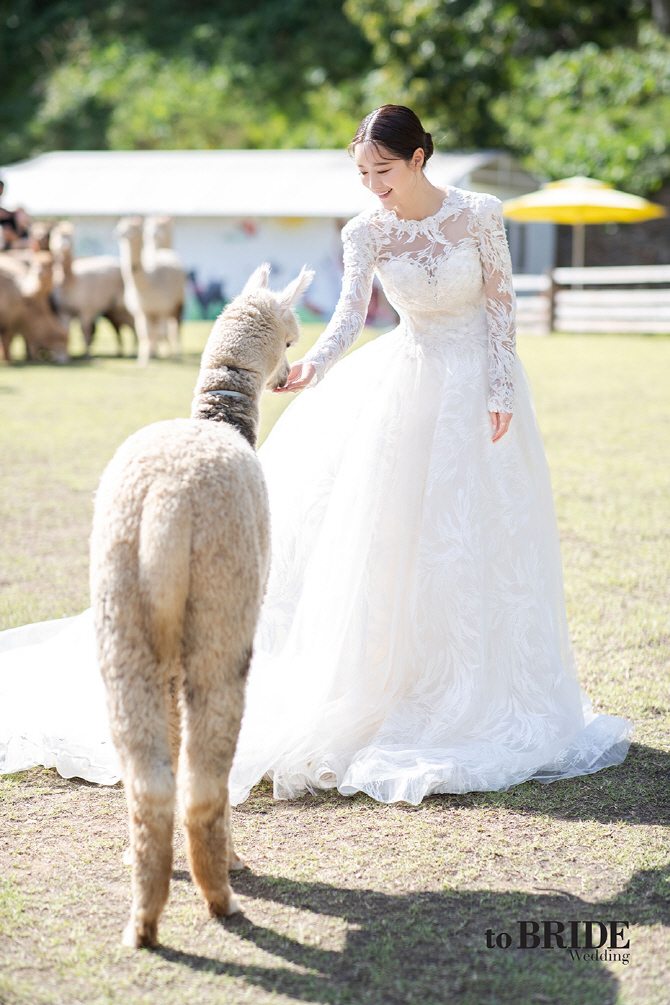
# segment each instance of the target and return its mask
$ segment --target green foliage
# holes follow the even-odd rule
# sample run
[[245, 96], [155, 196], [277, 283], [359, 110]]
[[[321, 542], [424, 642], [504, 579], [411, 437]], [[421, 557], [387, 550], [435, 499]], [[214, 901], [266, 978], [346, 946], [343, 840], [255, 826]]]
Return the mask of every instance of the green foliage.
[[104, 48], [94, 48], [81, 43], [55, 71], [46, 84], [43, 102], [31, 125], [30, 134], [35, 147], [43, 149], [65, 148], [74, 149], [201, 149], [226, 148], [343, 145], [349, 140], [359, 119], [357, 108], [350, 112], [348, 101], [355, 106], [356, 96], [325, 81], [302, 97], [301, 109], [283, 109], [268, 101], [256, 106], [233, 72], [220, 64], [209, 66], [188, 55], [162, 56], [158, 53], [116, 42]]
[[505, 132], [491, 111], [491, 101], [511, 87], [519, 61], [553, 52], [557, 49], [571, 49], [591, 40], [605, 46], [634, 38], [634, 26], [644, 7], [625, 0], [603, 0], [588, 4], [566, 0], [554, 0], [549, 4], [534, 0], [498, 2], [487, 0], [345, 0], [345, 10], [370, 41], [379, 70], [371, 80], [375, 102], [401, 100], [415, 108], [443, 146], [465, 148], [499, 145]]
[[254, 3], [230, 0], [212, 5], [201, 0], [149, 0], [96, 6], [84, 0], [0, 0], [0, 164], [48, 149], [63, 148], [332, 145], [347, 141], [360, 115], [360, 87], [355, 83], [369, 67], [369, 44], [343, 14], [340, 0], [258, 0]]
[[0, 164], [52, 149], [97, 149], [339, 147], [346, 145], [363, 114], [390, 100], [415, 107], [442, 148], [507, 147], [523, 155], [531, 169], [550, 178], [586, 172], [639, 192], [651, 192], [670, 177], [670, 49], [667, 39], [649, 25], [652, 15], [663, 30], [670, 30], [670, 0], [551, 0], [371, 0], [218, 0], [135, 0], [96, 5], [86, 0], [0, 0]]
[[539, 174], [554, 179], [579, 174], [596, 177], [618, 186], [644, 194], [654, 191], [670, 176], [670, 41], [647, 25], [641, 32], [639, 48], [617, 47], [604, 51], [590, 43], [573, 52], [559, 52], [537, 61], [529, 72], [518, 72], [512, 92], [497, 101], [493, 107], [508, 146], [525, 156], [528, 167]]

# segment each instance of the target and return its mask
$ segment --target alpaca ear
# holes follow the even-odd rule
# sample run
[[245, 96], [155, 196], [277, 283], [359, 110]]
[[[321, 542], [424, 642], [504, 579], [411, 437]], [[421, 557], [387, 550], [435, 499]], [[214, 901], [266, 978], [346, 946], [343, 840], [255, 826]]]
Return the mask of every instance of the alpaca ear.
[[284, 290], [277, 294], [278, 303], [285, 309], [290, 309], [294, 307], [309, 286], [315, 274], [313, 270], [308, 269], [304, 265], [299, 275], [290, 283], [286, 286]]
[[247, 281], [242, 291], [242, 296], [267, 287], [271, 268], [270, 263], [264, 263], [255, 270]]

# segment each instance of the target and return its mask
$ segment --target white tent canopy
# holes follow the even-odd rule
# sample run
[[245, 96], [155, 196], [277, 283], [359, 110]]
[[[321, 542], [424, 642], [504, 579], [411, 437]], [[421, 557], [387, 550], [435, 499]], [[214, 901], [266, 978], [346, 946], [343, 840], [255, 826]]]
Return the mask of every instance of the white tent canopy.
[[[350, 218], [376, 201], [362, 186], [346, 150], [293, 150], [115, 151], [73, 151], [48, 153], [0, 170], [6, 185], [4, 203], [9, 207], [23, 206], [32, 216], [98, 216], [113, 217], [128, 214], [166, 213], [176, 217], [311, 217]], [[481, 188], [468, 183], [474, 171], [491, 176], [487, 189], [497, 194], [501, 186], [512, 195], [535, 188], [535, 180], [518, 170], [509, 157], [493, 150], [470, 153], [435, 153], [426, 170], [434, 184]]]

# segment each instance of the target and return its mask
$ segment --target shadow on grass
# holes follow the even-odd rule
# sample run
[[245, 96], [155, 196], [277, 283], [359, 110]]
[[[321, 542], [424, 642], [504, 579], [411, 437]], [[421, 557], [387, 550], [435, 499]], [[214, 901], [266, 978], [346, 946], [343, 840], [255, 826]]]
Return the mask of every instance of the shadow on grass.
[[[603, 823], [624, 822], [633, 824], [670, 825], [670, 752], [633, 743], [623, 764], [596, 773], [558, 781], [547, 784], [530, 781], [503, 792], [476, 792], [428, 796], [420, 805], [394, 804], [394, 808], [408, 813], [420, 813], [440, 807], [447, 809], [496, 807], [524, 815], [545, 816], [568, 820], [595, 820]], [[381, 812], [386, 808], [365, 795], [343, 796], [334, 789], [291, 801], [294, 807], [307, 811], [317, 803], [320, 809], [338, 808], [354, 800], [362, 801]], [[267, 814], [274, 803], [271, 784], [264, 782], [252, 790], [249, 801], [237, 807], [236, 813]]]
[[[305, 1002], [359, 1005], [436, 1005], [440, 1003], [514, 1003], [549, 1002], [553, 1005], [614, 1005], [624, 964], [610, 961], [608, 970], [600, 960], [578, 959], [562, 948], [518, 949], [519, 921], [591, 921], [670, 925], [670, 901], [667, 896], [668, 870], [649, 870], [636, 873], [626, 889], [613, 900], [592, 904], [575, 897], [477, 891], [388, 895], [372, 891], [344, 889], [321, 883], [307, 883], [240, 873], [233, 881], [237, 893], [317, 915], [342, 919], [348, 926], [345, 944], [339, 952], [304, 943], [238, 916], [225, 922], [238, 936], [284, 962], [275, 966], [245, 966], [163, 947], [155, 951], [166, 961], [198, 971], [243, 978], [252, 987]], [[510, 949], [486, 948], [486, 931], [509, 932], [513, 940]], [[634, 936], [629, 949], [631, 963], [635, 961]]]

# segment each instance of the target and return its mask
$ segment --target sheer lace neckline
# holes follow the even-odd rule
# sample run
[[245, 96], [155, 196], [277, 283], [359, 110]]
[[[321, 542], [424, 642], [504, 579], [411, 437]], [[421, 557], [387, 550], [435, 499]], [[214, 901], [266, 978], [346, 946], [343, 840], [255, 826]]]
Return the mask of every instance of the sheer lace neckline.
[[459, 190], [451, 186], [446, 186], [446, 194], [440, 207], [435, 213], [420, 220], [410, 219], [402, 219], [397, 216], [394, 210], [381, 208], [377, 212], [386, 224], [404, 234], [415, 235], [423, 231], [430, 231], [441, 224], [450, 216], [458, 215], [462, 208]]

